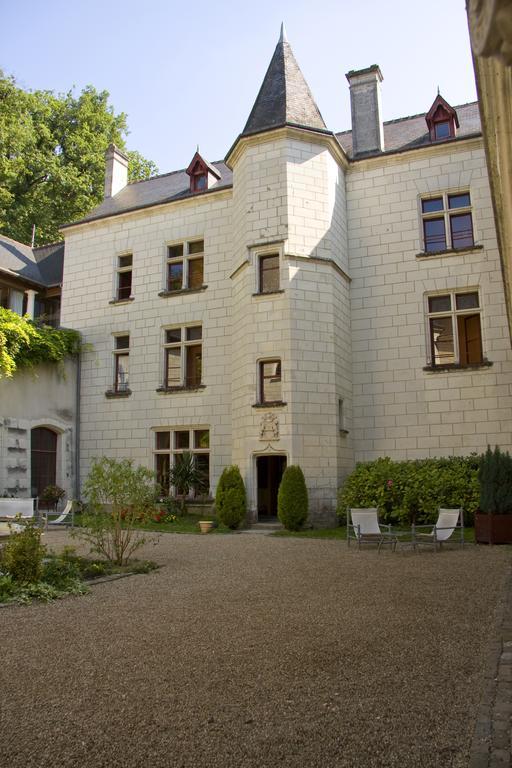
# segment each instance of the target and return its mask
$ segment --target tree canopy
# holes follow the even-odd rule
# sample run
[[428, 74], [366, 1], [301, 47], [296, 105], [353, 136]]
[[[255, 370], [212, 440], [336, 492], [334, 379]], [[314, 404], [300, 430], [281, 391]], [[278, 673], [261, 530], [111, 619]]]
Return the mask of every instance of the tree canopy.
[[[103, 197], [106, 148], [112, 143], [125, 150], [125, 137], [128, 133], [126, 114], [115, 114], [107, 91], [98, 91], [92, 86], [88, 86], [76, 97], [72, 90], [65, 94], [56, 94], [52, 91], [25, 91], [17, 86], [15, 79], [5, 75], [0, 69], [0, 232], [18, 241], [30, 243], [34, 223], [36, 227], [36, 245], [45, 244], [59, 239], [59, 226], [80, 218], [101, 202]], [[129, 152], [129, 181], [148, 178], [158, 172], [155, 164], [135, 151]]]

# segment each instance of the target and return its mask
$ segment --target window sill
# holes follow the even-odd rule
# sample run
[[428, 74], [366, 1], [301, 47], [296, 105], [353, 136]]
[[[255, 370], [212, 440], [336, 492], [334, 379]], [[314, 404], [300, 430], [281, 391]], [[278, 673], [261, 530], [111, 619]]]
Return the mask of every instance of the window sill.
[[287, 406], [287, 402], [283, 401], [270, 401], [265, 403], [256, 403], [251, 406], [254, 408], [260, 409], [277, 408]]
[[129, 298], [125, 299], [113, 299], [109, 301], [109, 304], [112, 305], [126, 304], [131, 302], [134, 301], [134, 297], [130, 296]]
[[252, 294], [253, 297], [269, 297], [281, 294], [282, 294], [286, 291], [283, 289], [278, 289], [280, 290], [261, 292], [257, 292]]
[[206, 389], [206, 385], [202, 384], [196, 386], [177, 386], [167, 387], [163, 386], [156, 389], [156, 392], [166, 394], [186, 392], [197, 392]]
[[466, 247], [454, 249], [454, 248], [437, 251], [420, 252], [416, 254], [416, 259], [422, 259], [428, 260], [433, 258], [454, 255], [461, 255], [465, 253], [471, 253], [477, 251], [483, 250], [484, 246], [482, 245], [475, 245]]
[[438, 365], [434, 366], [430, 365], [423, 367], [424, 371], [432, 373], [456, 371], [468, 371], [477, 370], [483, 368], [487, 368], [493, 366], [493, 361], [485, 360], [480, 363], [476, 363], [463, 365], [457, 363], [442, 365]]
[[105, 396], [110, 399], [121, 398], [125, 398], [129, 397], [132, 393], [133, 392], [129, 389], [125, 389], [127, 390], [120, 391], [108, 390], [105, 392]]
[[203, 285], [198, 288], [187, 288], [176, 290], [169, 291], [165, 290], [158, 293], [158, 297], [167, 297], [181, 295], [194, 294], [199, 293], [205, 291], [208, 287], [207, 285]]

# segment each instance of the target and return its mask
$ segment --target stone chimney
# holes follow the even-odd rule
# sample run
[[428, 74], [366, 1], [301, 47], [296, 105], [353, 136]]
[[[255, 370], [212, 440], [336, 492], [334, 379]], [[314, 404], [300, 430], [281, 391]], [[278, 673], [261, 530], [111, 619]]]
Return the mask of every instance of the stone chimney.
[[112, 197], [115, 195], [127, 185], [128, 177], [128, 157], [118, 148], [112, 143], [108, 148], [105, 155], [106, 160], [104, 198]]
[[384, 79], [378, 65], [372, 65], [365, 69], [350, 72], [346, 74], [350, 87], [353, 152], [354, 156], [360, 156], [365, 154], [384, 150], [383, 126], [381, 116], [380, 82]]

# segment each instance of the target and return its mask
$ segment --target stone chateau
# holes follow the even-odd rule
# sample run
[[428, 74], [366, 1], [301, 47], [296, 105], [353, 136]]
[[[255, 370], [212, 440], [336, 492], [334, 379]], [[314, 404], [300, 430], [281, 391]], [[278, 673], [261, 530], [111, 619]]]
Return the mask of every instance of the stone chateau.
[[[380, 95], [382, 75], [377, 65], [348, 73], [353, 130], [336, 134], [327, 128], [283, 32], [246, 124], [222, 162], [211, 163], [196, 152], [187, 169], [127, 185], [127, 158], [113, 146], [107, 152], [104, 202], [82, 220], [64, 226], [65, 248], [61, 324], [79, 330], [91, 349], [82, 355], [74, 441], [76, 479], [86, 477], [91, 460], [96, 456], [127, 457], [156, 470], [163, 485], [168, 484], [168, 469], [190, 450], [205, 479], [196, 493], [212, 493], [224, 466], [237, 463], [245, 480], [252, 520], [275, 515], [278, 483], [286, 464], [300, 464], [309, 487], [312, 520], [321, 523], [332, 519], [337, 488], [356, 462], [386, 455], [398, 459], [482, 452], [489, 443], [512, 449], [512, 356], [498, 249], [477, 103], [453, 107], [440, 95], [426, 94], [424, 114], [382, 123]], [[61, 433], [48, 417], [45, 426]]]

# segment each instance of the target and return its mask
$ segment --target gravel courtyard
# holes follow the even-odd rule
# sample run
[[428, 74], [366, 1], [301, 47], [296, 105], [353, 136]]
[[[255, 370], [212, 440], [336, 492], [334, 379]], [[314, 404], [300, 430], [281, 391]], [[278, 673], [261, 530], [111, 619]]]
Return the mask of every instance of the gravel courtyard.
[[[0, 765], [9, 768], [90, 768], [270, 768], [276, 766], [339, 768], [396, 766], [402, 768], [466, 766], [481, 684], [482, 666], [496, 621], [495, 610], [510, 576], [510, 553], [499, 548], [478, 548], [419, 554], [348, 550], [344, 541], [279, 538], [251, 534], [195, 536], [166, 534], [142, 553], [164, 565], [159, 571], [94, 586], [86, 597], [0, 610]], [[48, 534], [46, 543], [57, 547], [68, 539], [62, 531]]]

